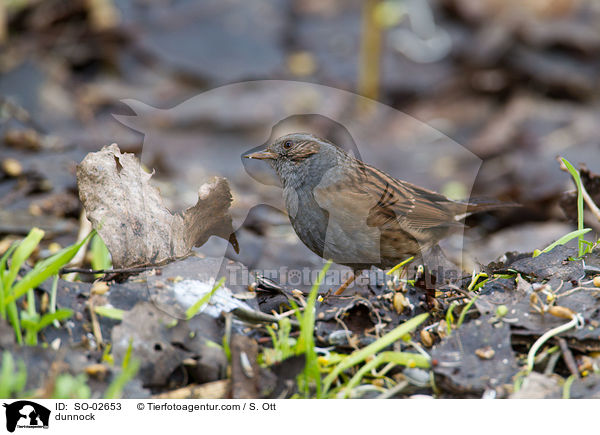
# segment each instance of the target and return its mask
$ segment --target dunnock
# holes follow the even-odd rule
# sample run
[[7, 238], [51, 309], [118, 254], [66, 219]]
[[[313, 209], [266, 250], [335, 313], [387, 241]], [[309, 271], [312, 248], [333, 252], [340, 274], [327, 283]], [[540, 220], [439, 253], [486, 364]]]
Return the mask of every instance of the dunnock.
[[[321, 257], [352, 268], [355, 276], [362, 271], [374, 265], [382, 269], [387, 269], [412, 256], [420, 256], [434, 247], [455, 228], [464, 225], [459, 221], [473, 213], [503, 207], [497, 203], [473, 203], [453, 201], [440, 194], [397, 179], [349, 155], [343, 150], [330, 142], [306, 133], [295, 133], [278, 138], [263, 151], [245, 155], [246, 158], [267, 160], [277, 173], [283, 185], [283, 195], [291, 223], [297, 235], [307, 247]], [[335, 294], [341, 294], [351, 280], [341, 286]]]

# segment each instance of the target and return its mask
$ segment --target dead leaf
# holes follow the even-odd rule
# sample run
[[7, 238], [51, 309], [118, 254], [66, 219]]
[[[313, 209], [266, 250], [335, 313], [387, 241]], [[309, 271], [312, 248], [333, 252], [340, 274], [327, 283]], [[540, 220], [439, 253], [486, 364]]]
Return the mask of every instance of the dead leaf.
[[518, 369], [518, 363], [511, 345], [511, 333], [509, 324], [503, 324], [498, 327], [491, 325], [486, 317], [465, 324], [435, 346], [431, 351], [432, 360], [437, 360], [437, 364], [433, 369], [436, 376], [436, 382], [442, 389], [465, 394], [481, 394], [488, 388], [494, 389], [512, 382], [512, 377]]
[[202, 246], [212, 234], [229, 240], [237, 253], [238, 247], [228, 210], [232, 200], [227, 179], [216, 177], [213, 182], [200, 186], [198, 203], [181, 214], [172, 214], [163, 204], [158, 190], [150, 184], [151, 175], [144, 171], [135, 155], [121, 152], [115, 143], [95, 153], [89, 153], [77, 167], [77, 180], [80, 197], [88, 217], [110, 251], [114, 268], [122, 268], [149, 265], [162, 264], [187, 255], [194, 246]]

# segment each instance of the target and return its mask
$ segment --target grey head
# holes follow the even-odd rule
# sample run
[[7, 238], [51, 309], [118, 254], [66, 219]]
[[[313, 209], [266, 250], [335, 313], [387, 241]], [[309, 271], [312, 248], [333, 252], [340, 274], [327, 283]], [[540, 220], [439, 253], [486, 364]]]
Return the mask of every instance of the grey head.
[[297, 189], [312, 188], [319, 184], [324, 174], [331, 169], [338, 167], [343, 160], [350, 158], [345, 152], [330, 142], [307, 133], [293, 133], [278, 138], [268, 145], [264, 151], [256, 152], [245, 156], [246, 158], [267, 160], [277, 173], [284, 187]]

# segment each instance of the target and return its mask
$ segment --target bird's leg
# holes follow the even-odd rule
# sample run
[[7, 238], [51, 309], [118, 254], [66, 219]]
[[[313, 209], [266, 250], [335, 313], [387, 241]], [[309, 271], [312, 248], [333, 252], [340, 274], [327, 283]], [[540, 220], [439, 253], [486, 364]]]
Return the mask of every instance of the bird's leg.
[[347, 288], [347, 287], [353, 283], [357, 276], [359, 276], [362, 271], [353, 271], [350, 276], [334, 293], [334, 295], [338, 296], [342, 294]]

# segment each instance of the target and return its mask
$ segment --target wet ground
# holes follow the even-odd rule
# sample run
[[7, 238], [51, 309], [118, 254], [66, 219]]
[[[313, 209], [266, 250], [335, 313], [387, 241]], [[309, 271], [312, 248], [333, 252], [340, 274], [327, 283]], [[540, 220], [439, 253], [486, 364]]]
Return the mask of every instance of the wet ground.
[[[446, 239], [441, 248], [467, 273], [451, 283], [464, 293], [450, 287], [425, 290], [426, 284], [404, 287], [406, 310], [394, 305], [395, 285], [389, 287], [383, 274], [350, 290], [350, 296], [325, 298], [317, 308], [316, 345], [347, 353], [422, 312], [433, 312], [425, 327], [432, 333], [435, 389], [426, 370], [393, 371], [394, 382], [409, 382], [398, 398], [420, 393], [449, 397], [509, 396], [528, 350], [540, 334], [570, 320], [537, 311], [534, 294], [548, 306], [559, 305], [581, 314], [586, 324], [550, 342], [535, 368], [549, 379], [545, 397], [561, 396], [563, 377], [579, 377], [571, 386], [571, 397], [597, 395], [598, 307], [593, 282], [597, 253], [573, 262], [574, 253], [561, 248], [531, 259], [531, 254], [576, 228], [575, 197], [564, 192], [575, 189], [568, 173], [560, 170], [557, 155], [600, 173], [598, 59], [600, 10], [593, 1], [515, 2], [448, 0], [430, 2], [434, 23], [408, 18], [392, 8], [379, 13], [383, 38], [377, 102], [367, 105], [354, 92], [365, 87], [361, 80], [361, 3], [357, 1], [181, 1], [166, 8], [159, 2], [124, 1], [91, 10], [85, 2], [43, 1], [8, 7], [7, 38], [0, 52], [0, 253], [35, 226], [47, 231], [38, 258], [49, 255], [51, 242], [65, 246], [77, 240], [82, 210], [75, 169], [87, 154], [115, 142], [122, 151], [133, 152], [154, 175], [152, 179], [170, 211], [184, 210], [197, 202], [199, 187], [215, 176], [227, 177], [233, 200], [230, 211], [240, 250], [237, 254], [225, 239], [212, 237], [178, 268], [178, 262], [165, 267], [160, 278], [144, 275], [109, 283], [109, 293], [94, 296], [91, 283], [59, 282], [59, 305], [76, 311], [66, 328], [45, 330], [45, 343], [61, 338], [59, 350], [16, 347], [6, 322], [0, 323], [1, 348], [24, 360], [29, 369], [28, 390], [43, 389], [60, 373], [87, 373], [92, 393], [100, 396], [118, 369], [104, 363], [95, 324], [117, 360], [125, 354], [130, 336], [142, 344], [160, 338], [153, 346], [133, 349], [143, 360], [140, 374], [124, 393], [133, 398], [211, 382], [217, 393], [232, 394], [223, 385], [231, 380], [240, 395], [292, 395], [293, 389], [281, 373], [302, 368], [294, 358], [287, 367], [262, 369], [256, 385], [236, 384], [236, 369], [227, 374], [227, 358], [206, 342], [222, 343], [228, 316], [204, 314], [169, 330], [152, 319], [180, 318], [189, 300], [178, 300], [177, 277], [206, 283], [225, 274], [230, 292], [222, 298], [244, 303], [221, 311], [246, 313], [231, 316], [229, 330], [246, 352], [260, 353], [272, 342], [262, 325], [274, 320], [254, 316], [287, 310], [294, 287], [307, 294], [312, 282], [296, 278], [304, 269], [319, 270], [325, 263], [298, 240], [283, 210], [280, 187], [261, 162], [242, 162], [241, 155], [283, 132], [306, 129], [328, 135], [365, 160], [399, 178], [457, 197], [486, 197], [519, 203], [522, 207], [469, 218], [465, 232]], [[449, 335], [438, 331], [453, 298], [463, 306], [476, 295], [469, 286], [473, 269], [490, 275], [462, 326]], [[108, 305], [128, 311], [122, 321], [90, 316], [90, 307]], [[257, 281], [255, 275], [237, 276], [245, 270], [272, 273], [273, 286], [258, 279], [257, 291], [250, 295], [247, 286]], [[588, 210], [585, 223], [590, 241], [598, 240], [599, 220]], [[595, 203], [600, 203], [597, 179], [593, 175], [583, 179]], [[227, 271], [224, 256], [236, 264], [235, 272]], [[193, 284], [183, 293], [202, 294]], [[499, 317], [496, 310], [501, 304], [509, 313]], [[90, 371], [95, 364], [106, 365], [97, 373]], [[346, 273], [349, 269], [334, 265], [331, 269]]]

